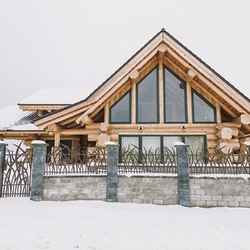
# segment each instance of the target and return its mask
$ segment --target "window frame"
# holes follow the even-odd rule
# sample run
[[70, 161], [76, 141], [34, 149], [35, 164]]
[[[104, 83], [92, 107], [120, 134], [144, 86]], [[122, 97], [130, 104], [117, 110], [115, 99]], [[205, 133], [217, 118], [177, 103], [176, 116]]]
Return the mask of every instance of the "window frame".
[[147, 134], [141, 135], [135, 134], [131, 135], [133, 134], [129, 135], [119, 135], [119, 139], [120, 151], [121, 153], [122, 147], [122, 137], [137, 137], [138, 139], [138, 148], [141, 150], [143, 150], [142, 139], [143, 136], [148, 137], [160, 137], [160, 142], [161, 152], [163, 152], [164, 148], [164, 137], [181, 137], [181, 142], [185, 143], [185, 137], [202, 137], [203, 139], [204, 148], [203, 149], [205, 152], [207, 149], [207, 139], [206, 135], [202, 134], [192, 135], [186, 134], [188, 135], [178, 134], [170, 134], [172, 135], [164, 134]]
[[[131, 89], [130, 89], [123, 94], [125, 95], [123, 95], [115, 102], [109, 107], [109, 123], [112, 124], [131, 124], [131, 95], [132, 97], [131, 93]], [[122, 122], [113, 122], [112, 119], [111, 109], [124, 98], [128, 93], [129, 101], [129, 121], [125, 122], [121, 121]]]
[[[163, 89], [164, 99], [163, 97], [164, 102], [163, 109], [164, 119], [164, 123], [167, 124], [186, 124], [188, 121], [188, 114], [187, 109], [188, 111], [187, 104], [187, 93], [186, 82], [181, 78], [174, 72], [165, 65], [163, 67]], [[177, 122], [175, 121], [167, 121], [166, 118], [166, 104], [167, 100], [166, 93], [167, 89], [166, 82], [165, 70], [166, 70], [175, 77], [182, 83], [184, 83], [185, 88], [184, 89], [184, 121]]]
[[[140, 81], [136, 83], [136, 98], [135, 102], [136, 106], [136, 124], [159, 124], [159, 76], [158, 65], [157, 65], [146, 74]], [[138, 113], [139, 107], [138, 109], [139, 103], [139, 97], [138, 99], [139, 94], [138, 87], [139, 89], [139, 84], [151, 74], [155, 69], [156, 73], [156, 80], [155, 78], [156, 84], [156, 121], [154, 122], [148, 121], [150, 122], [139, 122], [139, 111]]]
[[[195, 124], [213, 124], [217, 123], [217, 116], [216, 107], [211, 103], [207, 100], [200, 94], [195, 90], [192, 87], [191, 91], [192, 101], [191, 99], [192, 105], [192, 123]], [[214, 117], [214, 121], [195, 121], [195, 107], [194, 98], [194, 94], [195, 94], [204, 102], [210, 107], [213, 109]]]

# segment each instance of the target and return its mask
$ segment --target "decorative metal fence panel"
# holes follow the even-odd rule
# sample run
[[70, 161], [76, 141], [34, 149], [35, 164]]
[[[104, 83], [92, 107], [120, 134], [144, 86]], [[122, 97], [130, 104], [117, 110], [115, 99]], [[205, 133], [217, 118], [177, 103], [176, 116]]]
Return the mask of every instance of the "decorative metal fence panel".
[[175, 174], [177, 173], [176, 160], [176, 153], [173, 147], [170, 149], [166, 147], [161, 151], [160, 149], [152, 150], [153, 149], [147, 150], [145, 148], [142, 150], [135, 146], [123, 149], [119, 156], [118, 173], [120, 174], [135, 173], [133, 174], [144, 173], [162, 173]]
[[1, 192], [0, 197], [30, 197], [30, 182], [32, 162], [32, 151], [25, 151], [21, 148], [21, 144], [18, 145], [14, 145], [16, 146], [16, 152], [10, 152], [7, 148], [6, 152], [3, 170], [3, 178]]
[[[66, 174], [107, 174], [107, 150], [95, 147], [88, 148], [87, 151], [75, 153], [70, 151], [70, 149], [63, 145], [62, 146], [53, 148], [51, 152], [47, 154], [47, 162], [45, 170], [45, 175]], [[152, 150], [153, 149], [146, 150], [145, 148], [142, 150], [135, 146], [131, 145], [131, 147], [122, 150], [118, 156], [118, 174], [154, 174], [158, 173], [169, 174], [177, 174], [177, 157], [175, 148], [167, 148]], [[189, 157], [190, 174], [243, 174], [250, 174], [250, 165], [249, 167], [250, 158], [247, 149], [243, 150], [236, 149], [227, 153], [221, 149], [215, 149], [214, 152], [210, 153], [206, 150], [201, 150], [197, 149], [195, 153], [189, 149], [188, 153]]]
[[209, 154], [206, 150], [199, 151], [193, 152], [189, 149], [189, 158], [190, 174], [231, 174], [235, 175], [240, 174], [250, 174], [250, 157], [247, 148], [243, 149], [236, 148], [227, 152], [222, 148], [220, 149], [214, 149], [214, 152]]
[[66, 174], [107, 174], [107, 153], [105, 149], [94, 147], [88, 148], [88, 150], [83, 152], [72, 153], [68, 147], [64, 145], [60, 145], [60, 147], [54, 147], [47, 155], [47, 163], [45, 167], [45, 175], [53, 175], [57, 174], [61, 175]]

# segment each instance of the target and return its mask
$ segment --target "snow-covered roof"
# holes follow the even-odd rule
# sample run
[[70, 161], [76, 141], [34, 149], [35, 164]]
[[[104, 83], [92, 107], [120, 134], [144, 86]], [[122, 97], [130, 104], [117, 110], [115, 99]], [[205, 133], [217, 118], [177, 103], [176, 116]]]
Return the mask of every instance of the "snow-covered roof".
[[84, 99], [89, 96], [93, 89], [89, 88], [87, 89], [42, 89], [36, 92], [23, 100], [19, 102], [19, 105], [29, 105], [27, 104], [36, 105], [51, 105], [56, 104], [60, 105], [67, 104], [65, 105], [72, 104], [73, 104]]
[[10, 106], [3, 108], [5, 109], [0, 110], [0, 130], [4, 131], [21, 130], [38, 130], [38, 129], [33, 123], [32, 125], [32, 121], [38, 117], [36, 112], [26, 111], [21, 111], [17, 105], [15, 106]]

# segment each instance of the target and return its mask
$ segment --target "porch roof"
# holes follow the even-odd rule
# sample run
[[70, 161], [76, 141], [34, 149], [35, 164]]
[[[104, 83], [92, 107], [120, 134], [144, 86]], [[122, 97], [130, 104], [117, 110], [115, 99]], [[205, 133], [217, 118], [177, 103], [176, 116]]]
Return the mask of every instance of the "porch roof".
[[18, 105], [68, 105], [73, 104], [79, 101], [88, 96], [94, 90], [90, 88], [78, 89], [61, 89], [53, 88], [51, 89], [42, 89], [29, 96], [18, 103]]
[[1, 110], [0, 111], [0, 130], [3, 131], [24, 131], [29, 130], [27, 131], [34, 130], [39, 130], [32, 122], [38, 117], [36, 112], [26, 111], [21, 111], [17, 105], [15, 106], [9, 106]]

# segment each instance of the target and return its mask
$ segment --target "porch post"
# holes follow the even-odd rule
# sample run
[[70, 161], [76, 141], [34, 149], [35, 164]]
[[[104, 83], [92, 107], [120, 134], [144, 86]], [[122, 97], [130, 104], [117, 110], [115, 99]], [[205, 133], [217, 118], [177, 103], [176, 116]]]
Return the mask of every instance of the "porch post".
[[45, 168], [46, 160], [46, 151], [48, 144], [47, 145], [44, 141], [34, 140], [36, 141], [32, 141], [33, 149], [33, 160], [32, 167], [31, 186], [31, 194], [30, 199], [34, 201], [40, 201], [42, 200], [43, 190], [43, 181]]
[[6, 142], [0, 141], [0, 198], [2, 194], [3, 175], [3, 169], [4, 171], [3, 167], [5, 166], [3, 166], [5, 158], [5, 156], [6, 146], [9, 144], [4, 143]]
[[112, 142], [108, 142], [104, 144], [107, 146], [107, 184], [106, 201], [111, 202], [117, 202], [117, 198], [118, 180], [118, 153], [119, 145]]
[[190, 207], [190, 190], [189, 173], [189, 169], [188, 154], [187, 150], [189, 146], [190, 145], [181, 144], [183, 145], [177, 144], [179, 145], [175, 145], [177, 154], [177, 160], [178, 180], [178, 188], [179, 204], [185, 207]]

